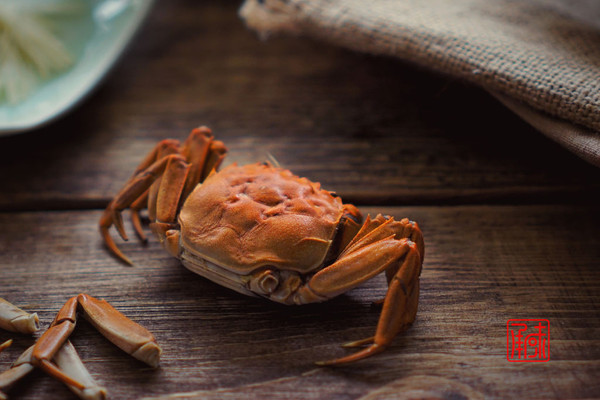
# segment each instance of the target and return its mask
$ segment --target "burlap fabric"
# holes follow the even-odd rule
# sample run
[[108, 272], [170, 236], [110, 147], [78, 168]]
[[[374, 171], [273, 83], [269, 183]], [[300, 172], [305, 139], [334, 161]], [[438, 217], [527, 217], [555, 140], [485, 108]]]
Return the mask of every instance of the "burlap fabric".
[[468, 80], [488, 90], [507, 106], [542, 132], [593, 164], [600, 166], [600, 0], [246, 0], [239, 13], [249, 26], [265, 36], [276, 31], [306, 35], [359, 51], [394, 56]]

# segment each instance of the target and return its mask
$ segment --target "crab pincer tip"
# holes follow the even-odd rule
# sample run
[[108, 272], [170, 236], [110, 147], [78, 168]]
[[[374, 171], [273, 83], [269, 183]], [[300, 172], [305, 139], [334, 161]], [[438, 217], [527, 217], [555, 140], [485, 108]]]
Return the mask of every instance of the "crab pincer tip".
[[110, 251], [115, 256], [120, 260], [130, 266], [133, 266], [133, 262], [126, 256], [124, 255], [116, 245], [114, 241], [108, 232], [108, 228], [101, 226], [100, 231], [103, 238], [105, 244]]
[[1, 352], [5, 349], [11, 346], [13, 342], [13, 340], [11, 339], [8, 340], [0, 344], [0, 352]]
[[373, 344], [368, 347], [362, 350], [350, 355], [341, 358], [324, 361], [315, 362], [316, 365], [321, 366], [336, 366], [355, 362], [366, 358], [378, 353], [382, 352], [385, 348], [385, 346], [376, 344]]
[[321, 367], [336, 366], [348, 363], [343, 361], [341, 362], [340, 363], [341, 358], [339, 359], [323, 360], [319, 361], [315, 361], [314, 364]]
[[373, 344], [375, 339], [374, 337], [371, 337], [364, 339], [345, 343], [341, 345], [341, 347], [346, 348], [353, 348], [362, 346], [370, 344]]
[[117, 249], [115, 252], [114, 250], [114, 254], [117, 258], [128, 266], [134, 266], [133, 261], [132, 263], [131, 259], [126, 256], [117, 248]]
[[121, 212], [115, 211], [113, 213], [113, 223], [116, 229], [121, 237], [124, 241], [128, 241], [129, 239], [126, 233], [122, 217], [120, 213]]
[[162, 352], [162, 348], [158, 344], [154, 342], [148, 342], [131, 354], [133, 357], [142, 361], [154, 368], [158, 368]]

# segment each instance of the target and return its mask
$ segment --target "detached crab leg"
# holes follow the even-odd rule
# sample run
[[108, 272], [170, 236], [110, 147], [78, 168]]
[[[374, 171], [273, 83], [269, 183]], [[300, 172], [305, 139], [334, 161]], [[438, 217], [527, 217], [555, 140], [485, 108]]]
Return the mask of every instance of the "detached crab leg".
[[[68, 340], [54, 356], [54, 361], [59, 369], [66, 375], [83, 386], [83, 390], [71, 385], [67, 385], [72, 391], [82, 399], [87, 400], [102, 400], [106, 399], [106, 390], [98, 385], [91, 376], [83, 364], [75, 349]], [[33, 370], [32, 357], [34, 346], [31, 346], [14, 362], [11, 368], [0, 374], [0, 389], [7, 389], [26, 375]], [[3, 399], [1, 391], [0, 393], [0, 399]]]
[[[34, 346], [30, 346], [12, 365], [11, 368], [1, 373], [0, 374], [0, 389], [3, 390], [9, 389], [12, 385], [32, 371], [34, 367], [31, 363], [31, 354]], [[6, 398], [1, 391], [0, 392], [0, 399]]]
[[36, 313], [30, 314], [26, 312], [5, 300], [0, 297], [0, 328], [13, 332], [17, 332], [29, 334], [36, 332], [39, 328], [39, 321]]
[[85, 385], [66, 373], [51, 361], [64, 344], [74, 328], [77, 317], [77, 306], [79, 305], [87, 319], [110, 341], [132, 356], [154, 367], [158, 366], [161, 350], [151, 333], [140, 325], [132, 321], [119, 312], [104, 300], [99, 300], [85, 294], [81, 294], [68, 300], [58, 313], [50, 327], [40, 338], [33, 348], [31, 358], [31, 364], [37, 366], [64, 383], [84, 391]]
[[[0, 374], [0, 389], [6, 389], [29, 373], [36, 365], [65, 384], [82, 399], [91, 400], [102, 400], [106, 398], [106, 390], [97, 385], [81, 361], [76, 351], [67, 338], [74, 329], [77, 318], [77, 311], [78, 305], [88, 320], [108, 339], [126, 352], [152, 366], [157, 367], [161, 351], [152, 334], [140, 325], [132, 321], [119, 312], [105, 301], [96, 299], [88, 295], [81, 294], [68, 300], [58, 313], [50, 327], [35, 344], [25, 351], [15, 362], [10, 369]], [[0, 393], [0, 399], [4, 396]]]
[[85, 367], [71, 342], [67, 341], [56, 354], [54, 357], [54, 361], [63, 373], [85, 386], [83, 390], [74, 386], [68, 385], [69, 389], [82, 399], [89, 400], [103, 400], [107, 398], [107, 393], [105, 388], [98, 385]]
[[[39, 367], [62, 382], [84, 393], [89, 385], [83, 373], [77, 372], [78, 368], [67, 365], [74, 356], [70, 355], [61, 356], [59, 353], [73, 330], [77, 319], [77, 306], [79, 305], [87, 319], [109, 340], [126, 352], [136, 358], [154, 367], [158, 366], [161, 350], [151, 333], [145, 328], [126, 317], [105, 301], [96, 299], [83, 293], [68, 300], [58, 313], [48, 329], [31, 349], [30, 353], [26, 352], [20, 357], [12, 368], [0, 375], [0, 388], [8, 386], [29, 372], [33, 366]], [[53, 363], [53, 358], [57, 363]]]
[[[30, 314], [17, 307], [4, 299], [0, 298], [0, 328], [10, 331], [30, 334], [39, 330], [39, 320], [36, 313]], [[14, 367], [0, 375], [0, 389], [4, 389], [17, 380], [29, 372], [31, 368], [26, 367], [22, 368], [18, 368], [13, 372]], [[12, 344], [12, 338], [0, 344], [0, 353]], [[0, 400], [6, 399], [6, 397], [0, 390]]]

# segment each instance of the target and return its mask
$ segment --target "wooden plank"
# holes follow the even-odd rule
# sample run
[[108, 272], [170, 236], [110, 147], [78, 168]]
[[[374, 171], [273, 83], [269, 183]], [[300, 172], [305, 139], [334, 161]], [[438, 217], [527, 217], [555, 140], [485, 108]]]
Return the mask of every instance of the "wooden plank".
[[0, 173], [3, 178], [0, 209], [63, 209], [102, 206], [111, 198], [154, 144], [167, 136], [183, 139], [193, 127], [206, 123], [231, 149], [229, 160], [247, 163], [265, 160], [267, 153], [273, 154], [282, 164], [361, 204], [422, 204], [496, 202], [596, 201], [600, 196], [599, 169], [589, 166], [528, 127], [487, 95], [462, 84], [394, 60], [354, 53], [300, 38], [286, 37], [272, 38], [264, 43], [244, 27], [237, 15], [238, 2], [173, 0], [159, 3], [125, 57], [95, 95], [58, 123], [28, 134], [2, 139], [0, 147]]
[[[379, 399], [425, 387], [448, 398], [482, 395], [488, 398], [594, 398], [600, 396], [600, 348], [598, 339], [600, 331], [600, 248], [596, 245], [600, 232], [600, 217], [594, 206], [492, 206], [363, 208], [370, 212], [380, 211], [399, 217], [407, 215], [421, 223], [427, 246], [419, 315], [415, 324], [381, 355], [345, 368], [316, 368], [312, 361], [347, 354], [338, 344], [371, 335], [379, 317], [369, 303], [385, 294], [385, 282], [381, 277], [331, 301], [315, 305], [288, 307], [239, 295], [191, 273], [164, 252], [153, 238], [145, 249], [134, 241], [120, 245], [137, 265], [125, 268], [105, 252], [95, 227], [100, 211], [0, 213], [0, 263], [0, 295], [31, 312], [37, 311], [45, 328], [67, 297], [83, 291], [108, 300], [120, 311], [152, 330], [165, 350], [160, 369], [152, 370], [113, 347], [82, 320], [72, 340], [90, 371], [109, 390], [112, 399], [166, 396], [178, 392], [196, 392], [188, 398], [352, 398]], [[506, 321], [512, 318], [548, 318], [551, 324], [550, 363], [518, 364], [506, 361]], [[71, 398], [66, 388], [41, 373], [33, 373], [9, 393], [13, 399]], [[0, 369], [4, 369], [35, 339], [0, 331], [0, 342], [12, 337], [16, 343], [0, 355]]]

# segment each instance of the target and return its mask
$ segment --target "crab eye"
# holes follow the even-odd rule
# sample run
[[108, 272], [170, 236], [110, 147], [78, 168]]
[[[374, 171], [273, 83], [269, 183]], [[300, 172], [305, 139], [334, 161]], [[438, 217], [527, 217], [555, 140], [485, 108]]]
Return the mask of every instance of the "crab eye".
[[256, 291], [254, 292], [265, 294], [267, 295], [273, 293], [277, 288], [279, 284], [279, 275], [276, 271], [268, 270], [268, 269], [259, 273], [251, 282], [251, 290]]
[[264, 292], [269, 294], [273, 292], [277, 287], [279, 283], [279, 280], [277, 276], [271, 271], [265, 271], [265, 273], [261, 276], [259, 281], [259, 285]]

